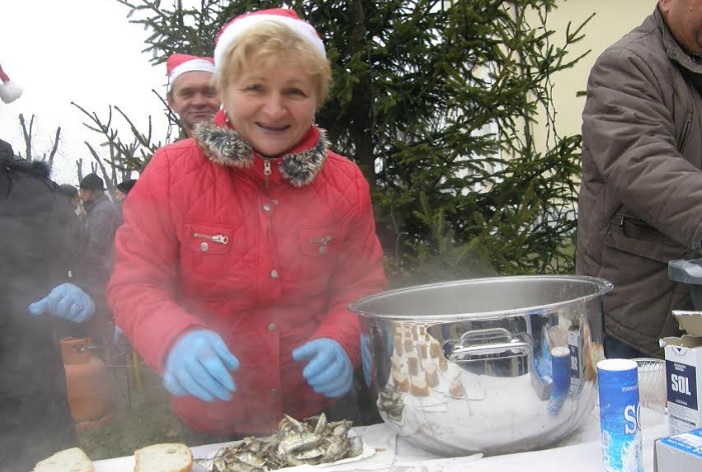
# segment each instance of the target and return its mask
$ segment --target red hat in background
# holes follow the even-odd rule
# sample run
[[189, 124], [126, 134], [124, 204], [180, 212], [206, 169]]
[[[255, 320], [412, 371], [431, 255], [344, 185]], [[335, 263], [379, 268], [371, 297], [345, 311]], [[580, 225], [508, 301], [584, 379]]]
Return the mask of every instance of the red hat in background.
[[223, 57], [229, 46], [243, 34], [243, 32], [253, 29], [265, 22], [272, 21], [286, 25], [306, 40], [322, 54], [322, 56], [326, 56], [325, 46], [315, 28], [310, 24], [300, 18], [294, 10], [281, 8], [274, 8], [248, 13], [238, 16], [228, 22], [219, 32], [216, 39], [216, 46], [214, 52], [215, 65], [221, 64]]
[[16, 83], [10, 80], [9, 76], [5, 72], [0, 65], [0, 99], [5, 103], [10, 103], [21, 97], [23, 91], [21, 87]]
[[166, 61], [168, 81], [168, 90], [172, 90], [172, 85], [175, 81], [177, 77], [186, 72], [197, 71], [201, 71], [213, 73], [215, 72], [214, 60], [210, 57], [204, 57], [182, 54], [171, 54]]

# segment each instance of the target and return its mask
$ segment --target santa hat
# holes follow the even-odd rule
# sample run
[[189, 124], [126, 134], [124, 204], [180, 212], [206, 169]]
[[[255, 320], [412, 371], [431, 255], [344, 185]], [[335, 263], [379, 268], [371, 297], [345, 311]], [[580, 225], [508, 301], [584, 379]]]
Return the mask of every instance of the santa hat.
[[313, 26], [300, 18], [295, 11], [290, 9], [277, 8], [257, 11], [238, 16], [228, 22], [220, 31], [216, 39], [216, 46], [214, 52], [214, 57], [215, 65], [219, 66], [222, 63], [224, 54], [232, 43], [242, 36], [243, 33], [253, 29], [266, 22], [273, 21], [288, 26], [296, 33], [306, 40], [322, 54], [322, 56], [326, 56], [325, 47], [319, 35]]
[[0, 65], [0, 99], [5, 103], [10, 103], [21, 97], [23, 91], [21, 87], [15, 82], [10, 80], [9, 76], [5, 72]]
[[175, 81], [177, 77], [184, 73], [194, 71], [202, 71], [211, 73], [215, 72], [214, 60], [210, 57], [201, 57], [183, 54], [172, 54], [167, 60], [166, 64], [167, 68], [168, 84], [168, 90], [172, 90], [172, 85]]

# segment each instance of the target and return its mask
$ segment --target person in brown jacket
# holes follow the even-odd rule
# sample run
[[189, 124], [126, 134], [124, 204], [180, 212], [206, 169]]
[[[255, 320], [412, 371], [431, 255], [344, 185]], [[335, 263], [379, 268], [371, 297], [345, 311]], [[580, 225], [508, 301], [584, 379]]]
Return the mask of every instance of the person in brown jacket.
[[658, 342], [661, 337], [679, 334], [678, 325], [671, 313], [673, 309], [692, 309], [688, 285], [672, 282], [668, 277], [668, 260], [700, 257], [702, 235], [702, 80], [702, 0], [659, 0], [656, 9], [644, 22], [602, 53], [590, 73], [582, 124], [583, 146], [582, 160], [583, 174], [579, 197], [576, 269], [579, 274], [601, 277], [614, 283], [614, 290], [605, 297], [605, 353], [609, 357], [663, 356]]

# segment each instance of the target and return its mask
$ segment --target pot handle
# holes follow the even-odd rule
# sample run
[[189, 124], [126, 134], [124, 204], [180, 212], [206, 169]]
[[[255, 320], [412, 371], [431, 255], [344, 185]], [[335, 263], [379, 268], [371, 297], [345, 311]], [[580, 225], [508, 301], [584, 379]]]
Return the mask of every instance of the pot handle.
[[516, 342], [489, 344], [484, 344], [467, 347], [459, 346], [455, 347], [448, 360], [455, 361], [485, 360], [482, 356], [493, 356], [497, 358], [504, 359], [519, 357], [524, 357], [528, 355], [530, 350], [529, 344], [521, 341]]
[[509, 342], [513, 339], [511, 334], [506, 328], [488, 328], [484, 329], [468, 331], [462, 334], [459, 340], [459, 344], [462, 346], [466, 343], [484, 342], [500, 340], [504, 342]]

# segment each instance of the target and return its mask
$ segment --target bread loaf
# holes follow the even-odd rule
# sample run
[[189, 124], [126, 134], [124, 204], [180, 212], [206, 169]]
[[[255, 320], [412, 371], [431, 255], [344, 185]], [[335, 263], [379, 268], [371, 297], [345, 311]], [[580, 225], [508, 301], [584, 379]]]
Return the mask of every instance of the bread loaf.
[[403, 392], [408, 392], [410, 389], [410, 382], [408, 376], [401, 371], [397, 370], [393, 372], [393, 379], [396, 386]]
[[417, 356], [413, 354], [409, 354], [407, 358], [407, 363], [408, 371], [410, 376], [415, 376], [419, 375], [420, 369], [420, 362]]
[[430, 357], [436, 359], [438, 359], [442, 354], [442, 352], [440, 344], [437, 340], [433, 339], [430, 342]]
[[162, 443], [144, 447], [135, 451], [135, 465], [134, 472], [191, 472], [193, 465], [193, 459], [191, 451], [185, 444], [177, 443]]
[[446, 372], [448, 368], [448, 361], [446, 357], [442, 353], [438, 358], [438, 364], [439, 368], [442, 372]]
[[94, 472], [94, 467], [92, 462], [82, 449], [76, 447], [60, 451], [47, 458], [38, 462], [32, 472]]
[[410, 380], [410, 393], [415, 396], [422, 396], [422, 397], [430, 395], [430, 390], [425, 379], [420, 377], [412, 377]]
[[428, 357], [428, 346], [423, 342], [418, 342], [415, 347], [417, 353], [417, 357], [421, 359], [427, 359]]
[[398, 356], [402, 356], [404, 351], [403, 346], [403, 339], [401, 335], [397, 334], [396, 333], [394, 340], [394, 344], [395, 352]]
[[462, 383], [459, 377], [453, 379], [450, 385], [448, 393], [452, 396], [456, 398], [463, 398], [465, 395], [465, 391]]
[[391, 359], [391, 370], [394, 371], [398, 372], [403, 370], [401, 357], [396, 356], [392, 356]]
[[424, 370], [425, 372], [427, 385], [430, 387], [434, 387], [438, 386], [440, 382], [440, 378], [436, 366], [428, 363], [429, 364], [425, 364]]
[[403, 348], [404, 352], [409, 354], [409, 353], [413, 351], [414, 347], [414, 343], [411, 338], [405, 338], [403, 342], [404, 342]]

